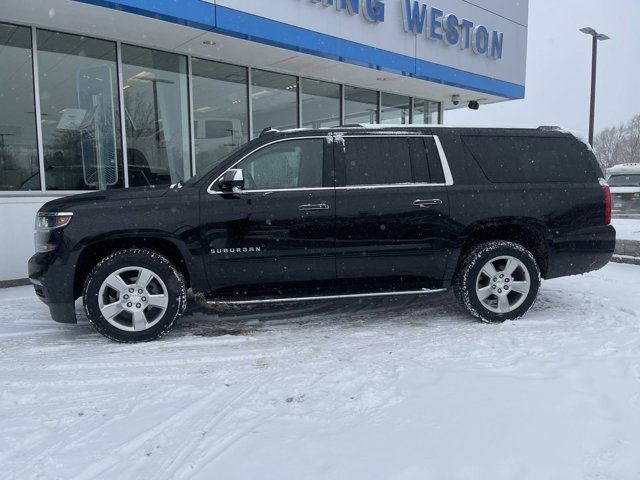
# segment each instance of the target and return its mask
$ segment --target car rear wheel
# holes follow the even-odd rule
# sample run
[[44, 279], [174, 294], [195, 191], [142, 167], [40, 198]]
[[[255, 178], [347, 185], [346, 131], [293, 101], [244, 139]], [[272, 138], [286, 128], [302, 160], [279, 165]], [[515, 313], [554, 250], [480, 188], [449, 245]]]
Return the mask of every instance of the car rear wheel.
[[138, 342], [154, 340], [167, 333], [174, 325], [186, 305], [186, 287], [183, 277], [167, 258], [153, 251], [145, 249], [128, 249], [113, 253], [96, 265], [87, 278], [85, 283], [83, 297], [85, 309], [89, 320], [100, 333], [113, 340], [121, 342]]
[[496, 323], [519, 318], [526, 314], [536, 300], [541, 282], [539, 267], [532, 253], [517, 243], [504, 241], [491, 241], [476, 246], [466, 256], [454, 282], [454, 290], [462, 306], [474, 316], [486, 322]]

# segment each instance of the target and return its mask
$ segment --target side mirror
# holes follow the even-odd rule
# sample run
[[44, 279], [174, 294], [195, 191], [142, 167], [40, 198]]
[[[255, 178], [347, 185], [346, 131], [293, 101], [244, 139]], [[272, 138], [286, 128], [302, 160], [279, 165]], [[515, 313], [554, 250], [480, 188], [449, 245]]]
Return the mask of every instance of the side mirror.
[[235, 189], [240, 189], [244, 188], [244, 180], [243, 171], [240, 169], [232, 169], [227, 171], [219, 181], [219, 186], [220, 190], [225, 191], [231, 191]]

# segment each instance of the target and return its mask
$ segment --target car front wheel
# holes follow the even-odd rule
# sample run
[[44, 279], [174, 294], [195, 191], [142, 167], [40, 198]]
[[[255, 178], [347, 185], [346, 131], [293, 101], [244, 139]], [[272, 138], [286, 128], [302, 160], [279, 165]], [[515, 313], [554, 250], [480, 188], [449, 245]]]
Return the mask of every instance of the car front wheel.
[[121, 342], [140, 342], [154, 340], [167, 333], [173, 326], [186, 305], [186, 286], [182, 275], [167, 258], [154, 251], [146, 249], [129, 249], [116, 252], [106, 257], [93, 268], [85, 282], [83, 296], [85, 310], [91, 324], [103, 335], [113, 340]]
[[541, 282], [540, 270], [532, 253], [517, 243], [505, 241], [491, 241], [479, 245], [472, 249], [465, 257], [454, 282], [454, 290], [462, 306], [474, 316], [486, 322], [497, 323], [519, 318], [526, 314], [536, 300]]

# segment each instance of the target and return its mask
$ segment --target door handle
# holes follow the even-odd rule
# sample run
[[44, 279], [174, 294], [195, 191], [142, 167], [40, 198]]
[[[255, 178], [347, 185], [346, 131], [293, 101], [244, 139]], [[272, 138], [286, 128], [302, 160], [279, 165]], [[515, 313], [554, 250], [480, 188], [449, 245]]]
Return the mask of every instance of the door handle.
[[312, 211], [329, 210], [330, 208], [328, 204], [324, 203], [319, 203], [321, 204], [310, 204], [300, 205], [298, 208], [299, 211]]
[[422, 208], [427, 208], [431, 206], [435, 206], [444, 204], [442, 203], [444, 202], [440, 199], [434, 199], [422, 200], [418, 199], [413, 202], [413, 205]]

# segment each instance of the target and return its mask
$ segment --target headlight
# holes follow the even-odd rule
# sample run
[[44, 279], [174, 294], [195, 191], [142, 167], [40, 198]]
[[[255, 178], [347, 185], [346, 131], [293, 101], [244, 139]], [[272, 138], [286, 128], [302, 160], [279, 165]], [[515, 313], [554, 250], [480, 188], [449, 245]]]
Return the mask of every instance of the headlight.
[[56, 230], [68, 225], [74, 214], [69, 212], [57, 213], [39, 212], [36, 217], [35, 226], [35, 248], [37, 252], [48, 252], [56, 249], [58, 244], [57, 240], [59, 236], [55, 234]]
[[38, 213], [36, 219], [36, 224], [35, 226], [36, 230], [49, 230], [66, 226], [70, 222], [73, 215], [72, 213]]

